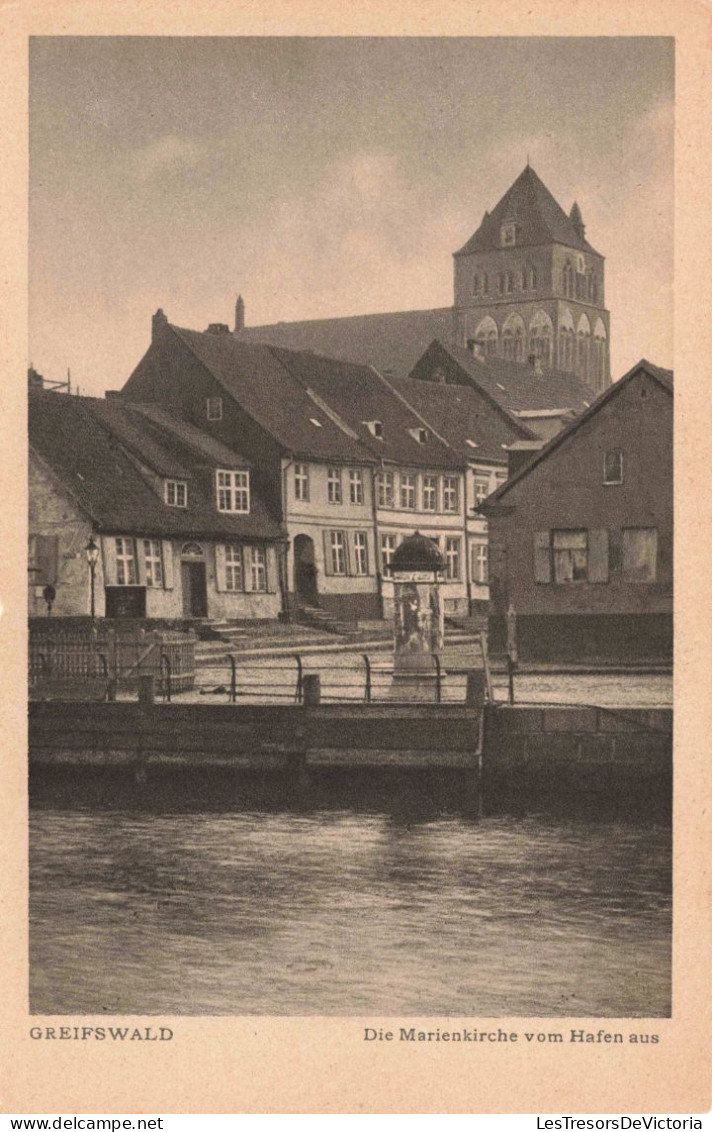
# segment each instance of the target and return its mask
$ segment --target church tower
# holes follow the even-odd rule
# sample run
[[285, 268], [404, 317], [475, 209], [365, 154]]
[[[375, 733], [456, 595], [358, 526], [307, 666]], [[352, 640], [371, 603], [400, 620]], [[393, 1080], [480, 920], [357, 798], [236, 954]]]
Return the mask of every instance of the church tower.
[[489, 354], [520, 362], [539, 357], [543, 365], [580, 375], [598, 394], [610, 384], [609, 314], [604, 305], [604, 258], [587, 242], [581, 209], [575, 201], [568, 217], [529, 164], [491, 212], [486, 212], [477, 231], [454, 256], [454, 325], [457, 344]]

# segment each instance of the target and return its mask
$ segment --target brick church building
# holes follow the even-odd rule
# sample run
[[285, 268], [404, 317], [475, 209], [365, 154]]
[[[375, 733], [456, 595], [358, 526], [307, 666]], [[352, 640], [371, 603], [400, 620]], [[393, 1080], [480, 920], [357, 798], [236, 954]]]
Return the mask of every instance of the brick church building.
[[604, 259], [587, 241], [581, 211], [575, 201], [568, 215], [528, 164], [491, 212], [486, 212], [476, 232], [454, 255], [454, 304], [447, 308], [373, 314], [245, 327], [245, 301], [237, 299], [234, 334], [242, 341], [313, 351], [361, 364], [372, 365], [388, 377], [406, 377], [435, 338], [488, 355], [525, 363], [534, 356], [544, 368], [578, 375], [598, 394], [610, 384], [609, 313], [605, 308]]

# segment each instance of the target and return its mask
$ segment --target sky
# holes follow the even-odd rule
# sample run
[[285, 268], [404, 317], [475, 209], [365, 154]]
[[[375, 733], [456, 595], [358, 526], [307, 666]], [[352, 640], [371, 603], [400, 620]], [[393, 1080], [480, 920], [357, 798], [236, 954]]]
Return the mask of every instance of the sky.
[[232, 322], [236, 294], [244, 295], [247, 325], [383, 311], [441, 307], [453, 304], [452, 258], [519, 174], [528, 160], [565, 210], [578, 200], [591, 244], [606, 257], [606, 303], [611, 312], [612, 375], [618, 377], [642, 357], [672, 367], [674, 46], [668, 38], [266, 38], [40, 37], [30, 41], [30, 316], [28, 361], [47, 377], [62, 381], [70, 367], [73, 384], [89, 395], [121, 387], [149, 346], [151, 316], [159, 306], [176, 325], [205, 330], [209, 322]]

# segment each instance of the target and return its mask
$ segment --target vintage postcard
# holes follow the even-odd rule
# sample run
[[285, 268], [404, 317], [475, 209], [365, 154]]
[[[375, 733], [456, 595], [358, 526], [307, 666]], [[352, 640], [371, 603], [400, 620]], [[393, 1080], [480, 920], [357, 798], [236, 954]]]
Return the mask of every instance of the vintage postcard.
[[595, 10], [514, 3], [335, 10], [292, 4], [260, 16], [200, 5], [181, 15], [159, 6], [24, 5], [2, 13], [7, 132], [5, 493], [9, 550], [3, 566], [1, 634], [5, 669], [5, 1062], [0, 1090], [2, 1112], [327, 1113], [646, 1112], [691, 1117], [709, 1109], [709, 519], [709, 146], [712, 13], [693, 3], [603, 5]]

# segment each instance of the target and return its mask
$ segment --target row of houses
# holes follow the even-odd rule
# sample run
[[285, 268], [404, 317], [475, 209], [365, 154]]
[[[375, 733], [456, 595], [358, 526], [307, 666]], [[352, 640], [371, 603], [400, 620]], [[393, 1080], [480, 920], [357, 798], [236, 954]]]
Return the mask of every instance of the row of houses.
[[[386, 377], [371, 366], [240, 340], [219, 323], [202, 332], [175, 327], [160, 310], [153, 318], [151, 344], [122, 390], [103, 400], [36, 391], [30, 399], [30, 611], [42, 614], [50, 595], [55, 614], [87, 614], [92, 600], [99, 617], [257, 619], [282, 617], [316, 606], [346, 620], [368, 620], [392, 614], [390, 563], [400, 540], [417, 530], [437, 543], [446, 563], [443, 603], [450, 616], [486, 610], [492, 581], [494, 614], [501, 617], [509, 600], [523, 610], [524, 593], [512, 589], [511, 562], [502, 574], [501, 534], [491, 544], [488, 523], [497, 525], [511, 503], [499, 502], [509, 486], [525, 482], [509, 471], [548, 466], [548, 449], [598, 413], [589, 387], [573, 374], [487, 356], [435, 340], [405, 378]], [[556, 488], [572, 501], [582, 487], [563, 471]], [[84, 550], [94, 538], [101, 555], [89, 578]], [[640, 429], [628, 434], [638, 453], [656, 433]], [[619, 496], [623, 511], [634, 498], [628, 482]], [[487, 500], [505, 511], [478, 510]], [[535, 561], [522, 550], [522, 563]]]

